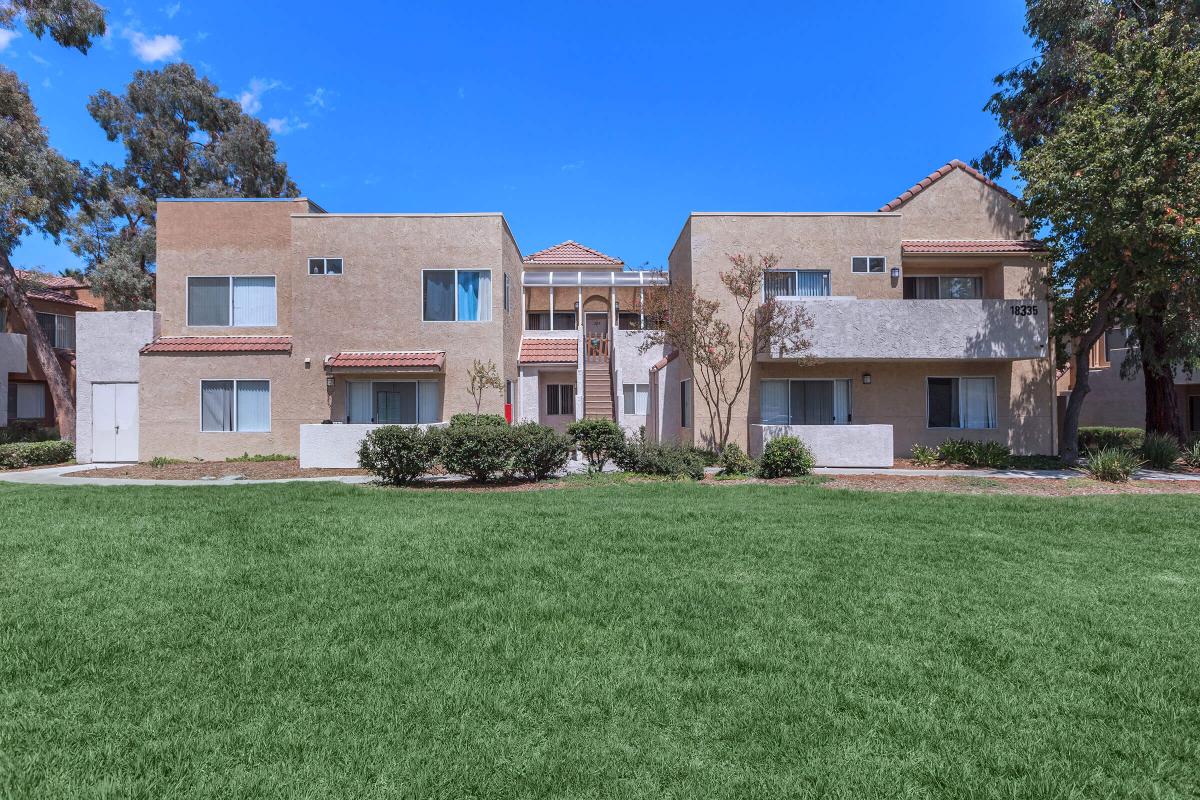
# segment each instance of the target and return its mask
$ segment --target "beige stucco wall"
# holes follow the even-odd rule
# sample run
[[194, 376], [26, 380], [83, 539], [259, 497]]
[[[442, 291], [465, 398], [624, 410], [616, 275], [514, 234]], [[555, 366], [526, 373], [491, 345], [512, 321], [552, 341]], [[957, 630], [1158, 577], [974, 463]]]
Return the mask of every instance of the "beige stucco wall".
[[1026, 224], [1008, 197], [960, 169], [955, 169], [913, 197], [898, 209], [903, 215], [902, 231], [904, 239], [1018, 239], [1027, 237]]

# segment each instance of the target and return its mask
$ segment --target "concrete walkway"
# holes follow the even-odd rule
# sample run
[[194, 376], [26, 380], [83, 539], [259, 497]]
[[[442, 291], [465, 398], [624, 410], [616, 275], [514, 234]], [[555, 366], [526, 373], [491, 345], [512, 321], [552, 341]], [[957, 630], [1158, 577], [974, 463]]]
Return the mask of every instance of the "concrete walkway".
[[[73, 478], [69, 473], [86, 470], [123, 467], [127, 464], [84, 464], [0, 473], [0, 482], [34, 485], [85, 486], [218, 486], [331, 481], [349, 484], [366, 484], [374, 480], [369, 476], [332, 476], [273, 479], [242, 479], [233, 477], [195, 480], [169, 480], [89, 477]], [[993, 470], [981, 469], [959, 470], [859, 468], [818, 468], [813, 473], [821, 475], [877, 475], [922, 477], [1019, 479], [1024, 478], [1058, 480], [1086, 477], [1080, 472], [1066, 469], [1050, 470]], [[1200, 481], [1200, 475], [1139, 470], [1133, 476], [1133, 480], [1166, 481]], [[425, 479], [431, 482], [458, 480], [459, 476], [438, 476]], [[707, 472], [717, 472], [716, 468], [708, 468]]]

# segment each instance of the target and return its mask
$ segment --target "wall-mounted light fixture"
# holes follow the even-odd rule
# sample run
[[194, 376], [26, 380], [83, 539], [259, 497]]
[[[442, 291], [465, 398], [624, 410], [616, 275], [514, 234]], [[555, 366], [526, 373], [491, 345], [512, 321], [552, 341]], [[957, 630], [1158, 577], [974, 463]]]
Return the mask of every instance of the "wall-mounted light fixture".
[[335, 383], [335, 379], [333, 375], [328, 375], [326, 378], [326, 388], [332, 390]]
[[900, 275], [900, 268], [896, 267], [892, 267], [890, 273], [893, 280], [899, 279]]
[[872, 375], [869, 373], [862, 373], [862, 383], [865, 385], [870, 385], [872, 382]]

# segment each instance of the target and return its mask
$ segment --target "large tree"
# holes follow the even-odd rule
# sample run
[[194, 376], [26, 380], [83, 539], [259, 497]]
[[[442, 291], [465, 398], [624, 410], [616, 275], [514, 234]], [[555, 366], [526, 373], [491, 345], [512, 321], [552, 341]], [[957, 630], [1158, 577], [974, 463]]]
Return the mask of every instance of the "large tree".
[[92, 97], [87, 107], [110, 141], [121, 141], [126, 151], [124, 164], [92, 166], [86, 170], [86, 189], [69, 233], [70, 246], [86, 263], [93, 288], [111, 309], [150, 308], [153, 304], [151, 276], [155, 259], [155, 201], [161, 197], [294, 197], [300, 193], [280, 160], [269, 130], [261, 121], [245, 113], [236, 101], [218, 95], [218, 87], [187, 64], [178, 62], [156, 71], [138, 71], [121, 96], [103, 90]]
[[[1200, 52], [1187, 44], [1193, 32], [1168, 15], [1161, 24], [1145, 30], [1131, 21], [1119, 24], [1106, 51], [1080, 46], [1076, 55], [1081, 92], [1057, 121], [1053, 134], [1024, 149], [1017, 169], [1026, 183], [1024, 199], [1032, 222], [1047, 229], [1046, 242], [1056, 262], [1051, 287], [1059, 329], [1073, 341], [1075, 387], [1069, 397], [1060, 451], [1068, 462], [1076, 458], [1079, 413], [1089, 388], [1088, 352], [1110, 326], [1133, 320], [1143, 364], [1170, 374], [1189, 337], [1173, 336], [1171, 329], [1196, 324], [1196, 267], [1200, 262]], [[1157, 400], [1166, 415], [1159, 428], [1181, 436], [1173, 391]], [[1162, 387], [1147, 374], [1147, 387]]]
[[[11, 262], [11, 253], [24, 235], [35, 230], [57, 239], [68, 223], [68, 215], [76, 187], [79, 167], [52, 148], [24, 83], [10, 70], [0, 65], [0, 289], [23, 326], [53, 398], [59, 430], [64, 439], [74, 439], [75, 413], [72, 388], [52, 346], [41, 328]], [[105, 33], [104, 11], [92, 0], [15, 0], [0, 3], [0, 28], [13, 29], [21, 21], [39, 39], [48, 32], [54, 41], [86, 53], [93, 39]]]
[[[1034, 41], [1037, 56], [996, 77], [998, 89], [986, 105], [1004, 130], [1000, 140], [978, 160], [977, 166], [994, 178], [1056, 134], [1077, 103], [1086, 101], [1094, 86], [1090, 73], [1095, 53], [1114, 55], [1122, 39], [1137, 35], [1168, 41], [1173, 48], [1195, 49], [1200, 43], [1200, 3], [1195, 0], [1028, 0], [1026, 31]], [[1147, 429], [1180, 434], [1174, 386], [1174, 369], [1179, 362], [1190, 364], [1200, 353], [1198, 336], [1179, 333], [1187, 328], [1189, 311], [1178, 294], [1137, 295], [1135, 303], [1119, 303], [1114, 310], [1093, 302], [1088, 287], [1083, 287], [1079, 303], [1069, 303], [1077, 316], [1070, 320], [1058, 316], [1056, 330], [1061, 345], [1095, 321], [1102, 334], [1107, 327], [1128, 325], [1135, 329], [1133, 356], [1121, 368], [1126, 376], [1141, 368], [1146, 384]], [[1076, 370], [1076, 391], [1081, 399], [1087, 392], [1087, 377]], [[1089, 343], [1075, 340], [1069, 346], [1086, 352]], [[1059, 287], [1071, 292], [1074, 286], [1059, 280]]]

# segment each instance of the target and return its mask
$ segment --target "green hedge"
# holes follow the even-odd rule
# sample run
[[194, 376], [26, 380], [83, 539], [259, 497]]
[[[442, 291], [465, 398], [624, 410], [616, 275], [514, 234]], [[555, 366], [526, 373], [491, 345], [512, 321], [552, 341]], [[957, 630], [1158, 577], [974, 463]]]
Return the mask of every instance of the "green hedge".
[[1080, 427], [1078, 434], [1078, 446], [1081, 452], [1093, 451], [1109, 448], [1120, 448], [1130, 450], [1137, 450], [1141, 448], [1144, 441], [1145, 433], [1143, 429], [1138, 428], [1100, 427]]
[[0, 446], [0, 468], [9, 469], [58, 464], [74, 459], [75, 452], [74, 443], [66, 441], [52, 440], [46, 441], [4, 444]]

